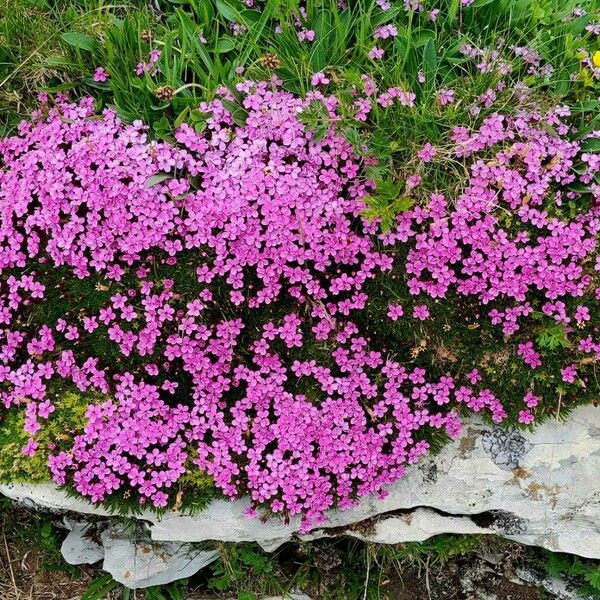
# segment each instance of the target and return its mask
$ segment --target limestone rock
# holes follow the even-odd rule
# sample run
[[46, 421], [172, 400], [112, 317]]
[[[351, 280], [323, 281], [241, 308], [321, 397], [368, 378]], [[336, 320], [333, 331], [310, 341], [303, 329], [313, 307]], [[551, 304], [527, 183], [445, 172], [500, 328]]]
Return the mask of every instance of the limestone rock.
[[70, 531], [61, 546], [61, 552], [66, 562], [73, 565], [88, 564], [96, 563], [104, 558], [104, 549], [94, 538], [92, 531], [93, 526], [88, 522], [83, 521], [77, 522], [71, 522], [65, 518], [65, 523]]
[[[577, 408], [566, 421], [546, 421], [532, 432], [494, 429], [475, 418], [467, 422], [463, 435], [435, 456], [431, 456], [408, 470], [404, 479], [389, 487], [389, 494], [384, 500], [365, 498], [351, 511], [330, 511], [327, 523], [306, 537], [312, 539], [328, 535], [328, 528], [335, 528], [335, 534], [345, 533], [382, 542], [394, 543], [401, 540], [423, 540], [440, 533], [494, 533], [519, 542], [592, 558], [600, 557], [600, 409], [589, 406]], [[150, 534], [154, 541], [195, 542], [210, 540], [233, 541], [256, 541], [271, 550], [298, 533], [299, 519], [292, 519], [286, 524], [275, 516], [265, 523], [244, 516], [249, 500], [242, 499], [235, 501], [216, 500], [195, 517], [172, 511], [159, 517], [147, 509], [138, 517], [150, 523]], [[69, 498], [52, 485], [11, 484], [0, 486], [0, 492], [15, 499], [32, 501], [41, 506], [84, 513], [108, 514], [105, 509], [95, 507], [84, 500]]]
[[561, 578], [551, 576], [545, 573], [530, 568], [520, 567], [516, 569], [516, 574], [522, 581], [539, 587], [543, 587], [550, 597], [559, 600], [594, 600], [593, 596], [583, 594], [572, 583]]
[[204, 551], [196, 549], [192, 544], [176, 542], [153, 542], [137, 528], [134, 532], [118, 526], [110, 526], [101, 535], [105, 553], [103, 567], [117, 581], [130, 588], [142, 588], [165, 584], [191, 576], [217, 559], [219, 555], [217, 551]]

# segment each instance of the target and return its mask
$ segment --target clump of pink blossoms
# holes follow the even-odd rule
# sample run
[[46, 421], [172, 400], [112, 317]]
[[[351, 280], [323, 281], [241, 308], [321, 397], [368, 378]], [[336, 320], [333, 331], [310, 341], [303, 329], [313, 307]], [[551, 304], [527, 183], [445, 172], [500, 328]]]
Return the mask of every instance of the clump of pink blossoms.
[[[425, 333], [435, 326], [443, 299], [500, 328], [510, 352], [536, 376], [547, 366], [538, 339], [529, 332], [530, 322], [561, 327], [567, 349], [551, 356], [563, 384], [586, 384], [586, 365], [600, 357], [600, 340], [594, 319], [600, 294], [597, 287], [598, 198], [564, 190], [574, 183], [594, 180], [595, 157], [582, 158], [580, 143], [567, 140], [566, 110], [488, 117], [476, 131], [458, 128], [453, 133], [455, 157], [469, 162], [470, 182], [454, 203], [440, 193], [398, 216], [395, 227], [385, 233], [362, 216], [374, 184], [363, 177], [363, 161], [333, 126], [319, 139], [301, 123], [301, 113], [319, 101], [335, 125], [340, 101], [315, 90], [302, 100], [268, 83], [243, 82], [234, 93], [220, 89], [222, 99], [239, 103], [248, 116], [239, 126], [221, 99], [199, 106], [207, 125], [201, 133], [184, 123], [175, 133], [175, 144], [149, 140], [143, 123], [124, 124], [110, 109], [97, 116], [91, 98], [75, 104], [60, 96], [52, 107], [44, 97], [42, 108], [13, 137], [0, 141], [0, 399], [6, 410], [23, 410], [29, 441], [22, 451], [29, 455], [39, 451], [37, 434], [61, 407], [54, 390], [74, 387], [89, 397], [85, 428], [67, 441], [55, 440], [48, 463], [54, 479], [98, 503], [117, 493], [133, 493], [140, 503], [163, 507], [174, 501], [174, 488], [186, 472], [205, 470], [225, 497], [249, 494], [254, 504], [285, 515], [302, 515], [304, 530], [322, 521], [327, 508], [352, 508], [362, 495], [381, 494], [429, 449], [428, 437], [438, 429], [454, 437], [460, 432], [459, 411], [484, 412], [499, 423], [508, 412], [480, 364], [433, 375], [402, 348], [385, 348], [369, 325], [371, 291], [382, 278], [400, 276], [414, 302], [395, 296], [385, 302], [385, 321]], [[379, 105], [413, 107], [414, 95], [395, 87], [375, 97]], [[539, 401], [537, 387], [525, 392], [516, 412], [521, 423], [530, 424]], [[425, 166], [437, 151], [429, 144], [421, 158]], [[587, 202], [573, 216], [570, 203]], [[356, 119], [369, 118], [365, 103]], [[372, 82], [365, 81], [365, 92], [376, 93]], [[417, 192], [428, 183], [419, 176]]]
[[[172, 488], [183, 474], [197, 468], [211, 475], [217, 488], [230, 498], [249, 493], [254, 503], [288, 515], [301, 514], [306, 529], [321, 521], [330, 506], [352, 507], [361, 495], [380, 494], [428, 449], [427, 430], [443, 429], [456, 437], [461, 423], [453, 407], [462, 402], [478, 411], [486, 406], [498, 421], [506, 414], [490, 390], [462, 392], [451, 375], [429, 380], [423, 368], [406, 366], [383, 349], [374, 349], [353, 318], [366, 309], [366, 284], [392, 268], [392, 258], [379, 250], [370, 225], [361, 216], [371, 184], [361, 179], [361, 163], [348, 142], [333, 129], [317, 141], [297, 117], [313, 101], [322, 102], [334, 122], [339, 101], [316, 92], [301, 100], [268, 84], [245, 82], [237, 87], [248, 119], [238, 127], [220, 99], [200, 106], [208, 125], [202, 134], [183, 124], [175, 134], [177, 145], [149, 141], [142, 123], [123, 124], [110, 109], [96, 117], [91, 98], [73, 105], [60, 95], [53, 107], [46, 100], [31, 123], [22, 123], [16, 136], [0, 141], [0, 270], [0, 400], [7, 411], [26, 406], [27, 454], [36, 452], [36, 434], [61, 402], [49, 396], [49, 387], [73, 386], [90, 396], [86, 427], [69, 444], [57, 439], [48, 464], [56, 483], [69, 484], [96, 503], [117, 492], [135, 493], [140, 502], [162, 507], [173, 500]], [[73, 297], [71, 289], [89, 280], [89, 296]], [[48, 323], [44, 306], [68, 305]]]

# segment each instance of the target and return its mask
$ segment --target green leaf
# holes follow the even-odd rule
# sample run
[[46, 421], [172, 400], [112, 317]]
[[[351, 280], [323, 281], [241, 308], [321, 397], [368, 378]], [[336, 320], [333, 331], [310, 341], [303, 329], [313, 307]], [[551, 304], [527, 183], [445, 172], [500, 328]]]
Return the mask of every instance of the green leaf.
[[109, 593], [109, 592], [119, 586], [119, 583], [112, 578], [112, 576], [107, 574], [93, 581], [88, 587], [79, 600], [104, 600]]
[[222, 53], [228, 52], [232, 50], [236, 47], [236, 42], [234, 38], [230, 37], [221, 37], [217, 42], [216, 48], [217, 52]]
[[404, 212], [408, 210], [414, 205], [415, 201], [414, 199], [406, 197], [402, 197], [395, 200], [392, 205], [391, 208], [395, 215]]
[[600, 591], [600, 569], [594, 569], [584, 575], [585, 580], [596, 590]]
[[240, 126], [244, 126], [246, 122], [248, 116], [248, 112], [244, 108], [232, 101], [228, 100], [222, 100], [223, 105], [229, 110], [235, 123]]
[[581, 147], [583, 151], [588, 152], [600, 152], [600, 138], [588, 138], [582, 142]]
[[437, 57], [435, 41], [433, 38], [427, 40], [423, 49], [423, 66], [422, 66], [425, 76], [425, 85], [428, 90], [432, 90], [434, 86], [437, 69]]
[[462, 0], [451, 0], [448, 12], [448, 22], [451, 24], [455, 21], [458, 13], [461, 1]]
[[198, 29], [187, 13], [180, 9], [176, 9], [176, 14], [181, 24], [181, 27], [191, 43], [195, 51], [200, 57], [210, 74], [214, 71], [215, 67], [213, 62], [204, 44], [200, 40], [198, 34]]
[[570, 343], [567, 337], [564, 325], [560, 323], [556, 323], [551, 325], [550, 325], [540, 332], [540, 333], [537, 337], [537, 341], [540, 347], [545, 349], [554, 350], [561, 347], [569, 347]]
[[549, 575], [556, 577], [562, 577], [566, 574], [570, 574], [570, 570], [572, 566], [572, 561], [563, 555], [555, 553], [548, 553], [548, 557], [544, 566]]
[[77, 48], [86, 50], [91, 51], [95, 50], [97, 46], [96, 40], [88, 35], [76, 32], [64, 32], [61, 37], [68, 44]]
[[372, 17], [371, 23], [373, 27], [384, 24], [394, 19], [398, 15], [404, 12], [403, 8], [397, 7], [392, 7], [385, 11], [381, 11]]
[[420, 47], [426, 44], [429, 40], [433, 40], [436, 36], [434, 31], [426, 29], [421, 29], [414, 32], [412, 40], [412, 45], [415, 47]]
[[155, 175], [150, 177], [146, 182], [145, 187], [149, 188], [150, 187], [154, 186], [168, 179], [173, 176], [169, 173], [159, 173]]
[[237, 11], [227, 4], [221, 0], [216, 0], [216, 4], [217, 10], [226, 20], [233, 22], [237, 22], [238, 15]]
[[400, 191], [400, 185], [394, 183], [390, 180], [377, 181], [376, 194], [377, 196], [389, 200], [395, 199], [399, 195]]
[[174, 123], [174, 129], [178, 129], [181, 125], [186, 119], [190, 111], [190, 107], [186, 106], [180, 113], [177, 117]]
[[73, 62], [67, 59], [61, 57], [55, 56], [50, 56], [44, 60], [44, 64], [48, 66], [53, 68], [60, 67], [67, 67], [73, 64]]

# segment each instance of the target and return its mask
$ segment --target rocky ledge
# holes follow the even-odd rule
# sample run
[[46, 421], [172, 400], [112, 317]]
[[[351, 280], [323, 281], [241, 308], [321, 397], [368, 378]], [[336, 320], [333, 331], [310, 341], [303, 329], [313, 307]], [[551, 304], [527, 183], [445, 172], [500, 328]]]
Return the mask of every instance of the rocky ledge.
[[[576, 409], [565, 421], [548, 421], [531, 432], [493, 428], [474, 418], [466, 424], [462, 437], [411, 469], [403, 480], [392, 486], [387, 499], [365, 498], [355, 510], [331, 511], [326, 525], [302, 537], [307, 540], [326, 536], [347, 535], [382, 543], [421, 541], [439, 533], [492, 533], [523, 543], [600, 560], [600, 409], [589, 406]], [[249, 503], [245, 500], [230, 502], [218, 500], [211, 503], [206, 510], [195, 516], [174, 512], [159, 518], [148, 510], [135, 517], [146, 524], [145, 554], [149, 555], [147, 548], [157, 543], [164, 554], [179, 556], [189, 543], [210, 540], [233, 541], [256, 541], [269, 551], [297, 535], [298, 520], [286, 524], [275, 517], [264, 523], [243, 515]], [[0, 492], [16, 500], [45, 508], [68, 512], [72, 530], [69, 544], [73, 543], [86, 525], [72, 523], [73, 514], [110, 516], [108, 512], [83, 500], [70, 498], [52, 485], [7, 484], [0, 486]], [[114, 562], [107, 548], [122, 548], [123, 542], [113, 545], [115, 524], [108, 519], [98, 537], [101, 548], [96, 548], [94, 556], [103, 557], [107, 564]], [[208, 552], [194, 558], [199, 565], [209, 563], [215, 556]]]

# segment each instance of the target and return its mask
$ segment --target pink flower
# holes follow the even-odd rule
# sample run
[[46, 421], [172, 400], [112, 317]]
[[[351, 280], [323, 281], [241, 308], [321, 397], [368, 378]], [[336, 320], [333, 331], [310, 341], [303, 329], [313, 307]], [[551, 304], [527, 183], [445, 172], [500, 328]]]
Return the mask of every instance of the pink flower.
[[478, 369], [474, 369], [466, 375], [466, 377], [469, 381], [470, 383], [474, 385], [478, 383], [478, 382], [482, 380], [482, 377]]
[[321, 85], [325, 85], [329, 84], [330, 80], [327, 78], [323, 72], [319, 72], [314, 74], [313, 74], [311, 78], [311, 84], [315, 86]]
[[421, 176], [417, 174], [412, 174], [414, 175], [409, 176], [406, 181], [407, 189], [412, 189], [416, 187], [420, 184], [422, 180]]
[[541, 399], [530, 391], [528, 391], [524, 398], [524, 401], [528, 408], [535, 408], [538, 404], [540, 400]]
[[38, 448], [38, 444], [33, 438], [29, 438], [25, 446], [23, 446], [22, 450], [21, 450], [23, 454], [30, 457], [34, 456]]
[[387, 25], [383, 25], [376, 28], [374, 34], [374, 39], [383, 39], [383, 40], [397, 36], [398, 32], [397, 27], [391, 23]]
[[389, 304], [388, 307], [387, 316], [393, 321], [398, 320], [403, 314], [403, 308], [401, 304]]
[[418, 156], [423, 162], [427, 163], [431, 161], [437, 154], [437, 150], [433, 147], [431, 143], [427, 142], [422, 149], [418, 152]]
[[110, 76], [110, 74], [102, 67], [98, 67], [95, 71], [93, 75], [93, 80], [96, 82], [103, 82], [107, 80]]
[[315, 32], [311, 30], [306, 29], [302, 29], [297, 33], [299, 41], [306, 41], [310, 42], [314, 41], [315, 37]]
[[521, 410], [518, 417], [518, 421], [523, 424], [530, 424], [534, 419], [534, 415], [528, 410]]
[[454, 90], [448, 89], [441, 89], [437, 97], [437, 102], [442, 106], [448, 105], [453, 103], [455, 94]]
[[525, 342], [518, 345], [517, 354], [523, 358], [524, 362], [534, 369], [542, 364], [539, 353], [535, 351], [532, 341]]
[[575, 314], [575, 318], [579, 325], [583, 325], [585, 322], [590, 320], [590, 315], [589, 310], [586, 306], [578, 305]]
[[423, 321], [429, 318], [430, 314], [427, 305], [418, 305], [414, 307], [413, 312], [413, 317], [416, 319]]
[[570, 383], [574, 383], [577, 375], [577, 371], [575, 365], [573, 364], [561, 369], [561, 375], [564, 382]]
[[378, 60], [382, 58], [384, 56], [385, 52], [384, 50], [376, 46], [375, 45], [368, 53], [368, 57], [372, 59], [373, 60]]

